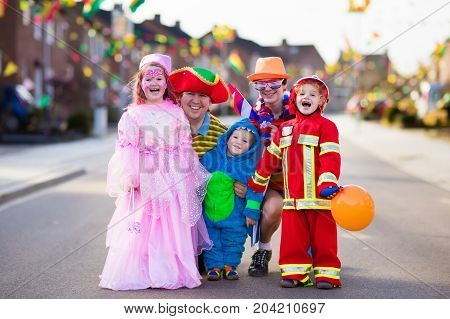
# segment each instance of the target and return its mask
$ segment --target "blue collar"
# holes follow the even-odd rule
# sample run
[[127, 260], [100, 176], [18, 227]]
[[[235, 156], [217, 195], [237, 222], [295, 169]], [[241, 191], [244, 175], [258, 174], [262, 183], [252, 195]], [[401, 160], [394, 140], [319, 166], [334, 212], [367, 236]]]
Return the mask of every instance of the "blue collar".
[[200, 134], [204, 136], [206, 136], [209, 130], [210, 122], [210, 114], [208, 111], [205, 116], [204, 120], [201, 126], [195, 134]]

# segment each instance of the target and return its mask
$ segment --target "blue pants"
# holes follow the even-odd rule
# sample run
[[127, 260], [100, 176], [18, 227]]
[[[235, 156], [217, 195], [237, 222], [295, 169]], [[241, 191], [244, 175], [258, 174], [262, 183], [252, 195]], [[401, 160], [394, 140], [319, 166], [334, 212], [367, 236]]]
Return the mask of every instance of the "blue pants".
[[206, 269], [211, 269], [216, 267], [222, 269], [224, 265], [236, 267], [240, 264], [247, 235], [247, 229], [244, 215], [235, 209], [226, 219], [217, 222], [210, 220], [205, 214], [204, 217], [210, 238], [213, 242], [213, 248], [204, 252], [204, 261]]

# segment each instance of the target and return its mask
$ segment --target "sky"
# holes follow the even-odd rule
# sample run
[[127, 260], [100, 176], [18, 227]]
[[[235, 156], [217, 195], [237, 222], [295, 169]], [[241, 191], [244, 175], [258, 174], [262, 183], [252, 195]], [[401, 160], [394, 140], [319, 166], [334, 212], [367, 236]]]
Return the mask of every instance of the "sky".
[[[327, 64], [332, 64], [337, 61], [341, 49], [346, 48], [346, 38], [351, 46], [361, 53], [383, 53], [387, 51], [396, 69], [403, 74], [410, 74], [416, 71], [419, 63], [429, 64], [431, 54], [437, 43], [445, 41], [450, 35], [450, 1], [438, 0], [371, 0], [370, 6], [365, 13], [348, 13], [348, 0], [228, 0], [224, 1], [204, 0], [147, 0], [131, 17], [134, 22], [153, 18], [155, 14], [161, 14], [161, 23], [173, 26], [178, 19], [184, 31], [194, 37], [200, 37], [211, 30], [214, 25], [226, 24], [235, 29], [240, 37], [252, 40], [262, 45], [279, 45], [284, 38], [290, 44], [295, 45], [314, 44]], [[106, 0], [103, 6], [107, 10], [114, 3], [123, 3], [128, 4], [131, 0]], [[380, 36], [376, 39], [372, 37], [375, 33]]]

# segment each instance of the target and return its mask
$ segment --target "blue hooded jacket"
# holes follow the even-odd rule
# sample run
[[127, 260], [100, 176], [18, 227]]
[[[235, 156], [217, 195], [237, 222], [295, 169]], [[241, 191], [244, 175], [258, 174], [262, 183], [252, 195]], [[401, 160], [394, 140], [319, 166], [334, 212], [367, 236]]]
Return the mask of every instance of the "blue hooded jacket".
[[[248, 185], [248, 179], [254, 174], [259, 158], [260, 160], [261, 140], [257, 128], [246, 118], [235, 123], [224, 133], [219, 137], [216, 148], [208, 152], [202, 157], [201, 162], [206, 169], [212, 173], [217, 172], [221, 172], [225, 174], [233, 180], [236, 180], [244, 184]], [[227, 156], [227, 142], [233, 131], [240, 127], [243, 127], [250, 131], [254, 136], [255, 140], [251, 147], [244, 153], [233, 157]], [[237, 209], [243, 212], [246, 204], [246, 200], [234, 195], [234, 209]], [[250, 210], [245, 215], [255, 220], [259, 220], [259, 212]]]

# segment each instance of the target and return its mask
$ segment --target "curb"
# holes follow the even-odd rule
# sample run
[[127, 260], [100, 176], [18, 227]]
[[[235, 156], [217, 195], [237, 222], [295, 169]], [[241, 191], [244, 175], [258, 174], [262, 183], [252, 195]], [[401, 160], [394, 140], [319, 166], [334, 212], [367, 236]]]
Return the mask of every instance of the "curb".
[[86, 170], [83, 168], [77, 168], [65, 172], [61, 174], [54, 174], [54, 176], [50, 178], [37, 180], [24, 184], [12, 187], [4, 192], [0, 193], [0, 205], [10, 201], [17, 198], [27, 195], [42, 189], [48, 188], [86, 174]]

